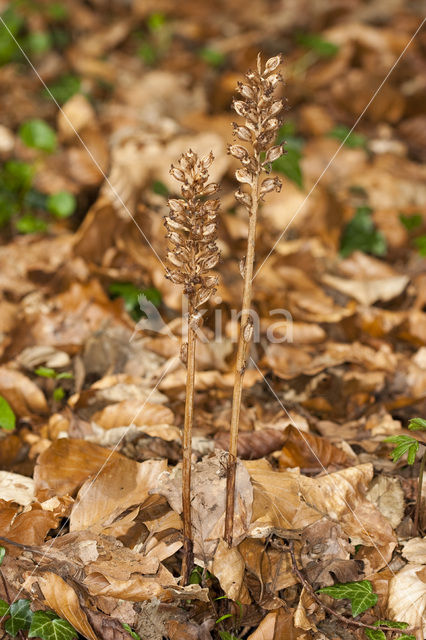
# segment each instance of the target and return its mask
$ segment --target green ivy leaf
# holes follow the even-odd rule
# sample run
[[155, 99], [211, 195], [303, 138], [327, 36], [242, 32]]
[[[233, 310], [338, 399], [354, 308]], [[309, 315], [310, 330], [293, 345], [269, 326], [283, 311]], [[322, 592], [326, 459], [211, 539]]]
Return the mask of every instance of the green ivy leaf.
[[60, 219], [69, 217], [73, 214], [76, 208], [76, 199], [74, 195], [66, 191], [62, 191], [48, 196], [46, 204], [47, 205], [47, 209], [51, 214]]
[[377, 626], [386, 626], [395, 629], [404, 629], [408, 627], [408, 623], [404, 622], [395, 621], [387, 620], [379, 620], [373, 623], [373, 624]]
[[35, 637], [40, 638], [43, 640], [72, 640], [78, 636], [77, 631], [73, 628], [69, 622], [60, 618], [56, 617], [52, 619], [52, 612], [38, 611], [33, 614], [31, 625], [28, 633], [28, 637]]
[[404, 634], [402, 635], [397, 637], [395, 640], [416, 640], [415, 636], [413, 634], [407, 635], [408, 634]]
[[338, 584], [320, 589], [319, 588], [318, 593], [324, 593], [336, 599], [350, 599], [351, 607], [353, 618], [373, 606], [377, 603], [378, 597], [373, 591], [371, 583], [367, 579], [359, 582], [353, 582]]
[[50, 99], [52, 97], [61, 105], [68, 101], [71, 97], [80, 91], [81, 84], [81, 80], [78, 76], [70, 74], [66, 74], [57, 79], [54, 83], [48, 85], [48, 90], [44, 89], [43, 96]]
[[21, 217], [16, 223], [16, 228], [19, 233], [26, 234], [32, 233], [43, 232], [47, 230], [47, 223], [34, 215], [32, 213], [28, 213]]
[[55, 150], [57, 142], [55, 131], [44, 121], [40, 119], [33, 119], [27, 121], [20, 126], [19, 131], [19, 135], [26, 146], [48, 152], [52, 152]]
[[397, 436], [391, 436], [385, 439], [384, 438], [384, 442], [389, 442], [397, 445], [391, 453], [391, 457], [393, 462], [397, 462], [403, 455], [407, 454], [407, 460], [410, 465], [414, 464], [416, 454], [419, 448], [419, 444], [417, 440], [410, 436], [399, 435]]
[[421, 226], [422, 222], [422, 216], [419, 214], [415, 214], [407, 216], [401, 213], [399, 216], [399, 219], [405, 228], [409, 231], [413, 230], [418, 227]]
[[131, 635], [134, 640], [141, 640], [140, 636], [126, 623], [122, 623], [123, 628]]
[[382, 630], [379, 630], [365, 629], [365, 634], [369, 640], [386, 640], [386, 636]]
[[4, 625], [6, 632], [15, 637], [19, 631], [29, 629], [33, 615], [33, 613], [30, 608], [30, 601], [25, 599], [19, 599], [10, 606], [9, 613], [10, 617]]
[[415, 418], [410, 420], [408, 425], [408, 429], [416, 431], [426, 431], [426, 420], [421, 418]]
[[290, 146], [288, 139], [287, 142], [284, 155], [283, 155], [272, 163], [273, 170], [286, 176], [302, 189], [303, 187], [303, 178], [300, 163], [302, 155], [299, 149]]
[[[16, 424], [16, 418], [14, 413], [11, 407], [4, 397], [0, 396], [0, 428], [1, 428], [7, 431], [14, 431]], [[3, 559], [4, 553], [2, 557]]]
[[338, 125], [328, 132], [327, 136], [338, 140], [346, 146], [352, 148], [366, 148], [367, 139], [364, 135], [357, 133], [352, 132], [349, 128], [343, 125]]
[[152, 190], [155, 194], [160, 195], [164, 197], [168, 197], [169, 195], [169, 191], [165, 184], [163, 182], [159, 181], [154, 181], [151, 186]]
[[9, 613], [10, 607], [8, 603], [2, 599], [0, 599], [0, 615], [2, 618], [8, 615]]
[[0, 565], [1, 565], [5, 556], [6, 550], [4, 547], [0, 546]]
[[342, 235], [340, 252], [343, 257], [349, 256], [353, 251], [357, 250], [381, 256], [385, 254], [387, 249], [386, 240], [382, 233], [376, 229], [373, 221], [371, 217], [372, 209], [369, 207], [363, 206], [357, 208], [355, 215], [347, 225]]

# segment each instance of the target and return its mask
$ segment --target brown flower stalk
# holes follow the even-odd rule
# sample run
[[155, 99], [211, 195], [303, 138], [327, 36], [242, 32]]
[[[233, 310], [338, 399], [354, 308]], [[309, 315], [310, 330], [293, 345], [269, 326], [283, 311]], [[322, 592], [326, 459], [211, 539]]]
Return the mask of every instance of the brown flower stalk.
[[166, 277], [174, 283], [183, 285], [183, 290], [188, 299], [188, 342], [182, 347], [182, 359], [187, 363], [187, 375], [183, 446], [182, 491], [184, 552], [182, 568], [183, 583], [187, 584], [192, 570], [193, 562], [193, 545], [191, 521], [191, 465], [194, 398], [196, 332], [201, 323], [201, 315], [197, 309], [214, 293], [218, 278], [209, 273], [219, 260], [219, 251], [216, 244], [216, 217], [219, 204], [218, 199], [204, 199], [217, 191], [218, 185], [209, 181], [208, 169], [214, 160], [213, 154], [201, 159], [190, 149], [179, 158], [178, 166], [172, 166], [170, 172], [181, 184], [182, 199], [169, 199], [170, 215], [164, 219], [171, 247], [168, 256], [168, 265]]
[[273, 146], [277, 133], [281, 125], [281, 114], [284, 106], [283, 101], [274, 95], [275, 88], [282, 80], [281, 75], [275, 72], [282, 60], [280, 55], [269, 59], [262, 70], [260, 53], [257, 60], [257, 70], [247, 72], [245, 83], [238, 83], [238, 90], [243, 100], [234, 100], [233, 107], [237, 114], [246, 119], [243, 127], [233, 123], [235, 136], [248, 146], [234, 145], [229, 146], [229, 153], [242, 162], [242, 168], [236, 171], [236, 177], [239, 182], [248, 186], [248, 191], [238, 190], [235, 194], [236, 199], [245, 206], [249, 215], [249, 223], [247, 253], [242, 269], [242, 275], [244, 279], [243, 298], [236, 366], [231, 418], [229, 456], [228, 461], [225, 530], [225, 539], [230, 547], [232, 543], [236, 471], [237, 441], [244, 372], [247, 365], [247, 357], [253, 333], [253, 323], [250, 313], [252, 297], [252, 283], [255, 252], [256, 225], [259, 203], [268, 192], [281, 189], [281, 181], [277, 178], [262, 178], [262, 174], [269, 172], [271, 163], [283, 154], [283, 145]]

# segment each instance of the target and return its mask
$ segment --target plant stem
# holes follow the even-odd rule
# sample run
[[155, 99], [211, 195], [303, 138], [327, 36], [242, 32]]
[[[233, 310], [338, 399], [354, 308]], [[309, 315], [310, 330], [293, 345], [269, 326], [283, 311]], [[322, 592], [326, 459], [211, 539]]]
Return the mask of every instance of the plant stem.
[[425, 448], [421, 462], [420, 466], [418, 482], [417, 498], [416, 502], [415, 511], [414, 526], [415, 532], [419, 533], [419, 523], [421, 507], [422, 490], [423, 480], [424, 471], [426, 462], [426, 448]]
[[182, 566], [183, 586], [188, 584], [190, 575], [193, 568], [193, 545], [191, 519], [191, 467], [192, 445], [192, 434], [194, 399], [195, 375], [195, 357], [196, 337], [194, 329], [191, 326], [191, 320], [194, 310], [192, 301], [189, 302], [188, 326], [187, 374], [185, 412], [183, 437], [182, 480], [183, 533], [183, 559]]
[[241, 402], [243, 385], [243, 379], [246, 367], [247, 352], [251, 342], [251, 335], [250, 326], [252, 322], [250, 313], [252, 298], [252, 285], [255, 251], [256, 227], [259, 197], [260, 162], [258, 157], [258, 170], [253, 182], [251, 191], [252, 203], [249, 215], [249, 223], [247, 252], [244, 269], [244, 278], [243, 299], [235, 374], [231, 416], [229, 452], [227, 472], [226, 503], [225, 530], [224, 537], [229, 547], [232, 547], [235, 492], [238, 434]]

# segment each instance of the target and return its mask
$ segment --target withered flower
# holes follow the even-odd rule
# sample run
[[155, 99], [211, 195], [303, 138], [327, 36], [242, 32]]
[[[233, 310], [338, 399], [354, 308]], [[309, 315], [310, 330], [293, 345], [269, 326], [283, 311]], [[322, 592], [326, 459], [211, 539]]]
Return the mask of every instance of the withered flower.
[[245, 145], [235, 144], [228, 146], [229, 153], [241, 162], [242, 167], [236, 171], [236, 178], [244, 188], [240, 188], [235, 194], [236, 200], [245, 207], [249, 214], [249, 222], [247, 254], [240, 270], [244, 281], [243, 298], [233, 394], [230, 433], [230, 442], [227, 475], [227, 494], [225, 526], [225, 539], [230, 547], [232, 543], [237, 445], [239, 421], [244, 373], [247, 366], [247, 357], [253, 334], [250, 312], [252, 293], [253, 270], [255, 255], [256, 221], [259, 203], [268, 192], [281, 190], [281, 180], [277, 177], [263, 177], [265, 173], [269, 173], [272, 163], [284, 153], [283, 144], [274, 145], [277, 134], [282, 122], [283, 101], [275, 96], [275, 89], [282, 80], [281, 75], [276, 72], [282, 61], [281, 55], [270, 58], [262, 69], [260, 54], [257, 60], [257, 70], [246, 73], [245, 82], [239, 82], [237, 88], [243, 99], [233, 101], [233, 107], [237, 114], [245, 119], [244, 125], [233, 123], [234, 136]]
[[219, 200], [207, 198], [217, 191], [218, 185], [209, 181], [208, 170], [214, 159], [212, 152], [206, 158], [200, 158], [190, 149], [179, 158], [178, 166], [172, 166], [170, 173], [181, 183], [181, 199], [169, 199], [170, 212], [165, 221], [170, 247], [166, 277], [178, 285], [183, 285], [183, 290], [188, 299], [188, 342], [181, 351], [187, 366], [187, 374], [182, 465], [183, 550], [182, 576], [184, 585], [188, 583], [193, 564], [193, 543], [191, 519], [191, 464], [194, 397], [196, 332], [201, 322], [201, 315], [197, 310], [214, 293], [218, 278], [210, 272], [219, 260], [219, 252], [216, 242], [216, 218], [219, 205]]

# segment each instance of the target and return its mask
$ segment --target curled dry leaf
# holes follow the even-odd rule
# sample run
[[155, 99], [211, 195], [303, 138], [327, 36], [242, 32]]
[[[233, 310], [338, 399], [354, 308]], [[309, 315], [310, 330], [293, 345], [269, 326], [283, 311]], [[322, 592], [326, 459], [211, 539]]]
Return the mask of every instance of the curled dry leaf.
[[285, 444], [281, 452], [279, 460], [279, 467], [282, 469], [290, 467], [299, 467], [305, 469], [318, 469], [326, 468], [331, 465], [341, 466], [348, 464], [349, 460], [348, 454], [343, 451], [324, 438], [308, 433], [303, 433], [292, 424], [285, 429]]
[[43, 393], [37, 385], [27, 377], [18, 371], [2, 365], [0, 368], [0, 395], [4, 397], [11, 406], [15, 414], [21, 418], [33, 416], [35, 414], [46, 414], [48, 411], [47, 403]]
[[176, 584], [176, 580], [170, 572], [162, 565], [160, 565], [158, 571], [152, 575], [146, 576], [136, 572], [132, 573], [128, 579], [121, 579], [116, 577], [110, 573], [95, 571], [88, 574], [83, 582], [89, 592], [93, 596], [106, 596], [128, 600], [134, 602], [142, 602], [154, 598], [167, 599], [169, 598], [166, 587], [171, 586]]
[[417, 563], [409, 563], [396, 574], [393, 577], [390, 582], [388, 604], [388, 618], [396, 620], [404, 621], [413, 627], [419, 627], [416, 636], [417, 640], [422, 640], [426, 635], [426, 576], [425, 565]]
[[39, 456], [34, 473], [36, 495], [47, 493], [49, 497], [67, 495], [74, 495], [86, 479], [97, 472], [106, 464], [107, 460], [111, 462], [124, 456], [99, 446], [80, 439], [59, 438], [50, 447]]
[[65, 619], [82, 635], [89, 640], [98, 640], [96, 634], [89, 623], [86, 615], [81, 608], [78, 598], [74, 590], [58, 574], [48, 571], [37, 577], [37, 581], [39, 585], [48, 607], [55, 611], [60, 617]]
[[172, 411], [166, 407], [160, 404], [147, 402], [141, 405], [140, 401], [136, 400], [124, 400], [124, 401], [110, 405], [92, 415], [92, 420], [104, 429], [107, 430], [119, 427], [131, 425], [140, 426], [166, 424], [173, 424], [174, 420], [174, 415]]
[[247, 571], [250, 576], [254, 576], [258, 579], [260, 588], [260, 596], [276, 596], [279, 591], [297, 583], [298, 581], [292, 569], [291, 560], [289, 554], [283, 551], [269, 547], [266, 548], [262, 540], [247, 538], [239, 544], [238, 549], [244, 561]]
[[13, 501], [23, 506], [29, 505], [34, 500], [34, 482], [31, 478], [10, 472], [4, 471], [0, 471], [0, 499], [6, 501]]
[[[283, 432], [272, 428], [266, 428], [259, 431], [250, 431], [252, 432], [243, 431], [238, 434], [238, 457], [242, 459], [248, 460], [261, 458], [279, 449], [282, 445], [286, 438]], [[214, 437], [215, 445], [221, 449], [227, 450], [229, 443], [229, 432], [217, 432]]]
[[148, 496], [150, 490], [156, 485], [159, 475], [167, 469], [167, 462], [163, 460], [150, 460], [140, 463], [117, 454], [96, 475], [93, 480], [88, 480], [81, 488], [72, 509], [70, 520], [70, 531], [76, 531], [99, 525], [111, 524], [112, 520], [131, 506], [142, 505]]
[[291, 610], [286, 611], [284, 608], [280, 608], [280, 609], [270, 612], [264, 617], [255, 631], [248, 636], [247, 640], [275, 640], [278, 638], [281, 640], [294, 640], [297, 638], [303, 638], [293, 624], [293, 611]]
[[217, 547], [213, 561], [212, 572], [219, 581], [221, 587], [228, 598], [234, 601], [239, 601], [243, 604], [251, 604], [251, 599], [249, 593], [243, 581], [244, 577], [245, 565], [244, 560], [236, 547], [230, 548], [222, 538]]
[[[50, 511], [44, 511], [38, 503], [33, 503], [31, 509], [21, 512], [17, 505], [12, 502], [6, 502], [0, 499], [0, 527], [1, 535], [21, 544], [34, 545], [39, 545], [43, 543], [49, 530], [57, 527], [60, 519], [60, 515], [56, 515]], [[9, 552], [14, 555], [18, 553], [15, 547], [10, 547]]]

